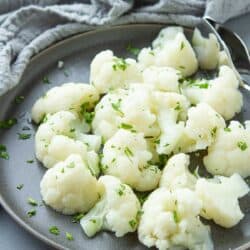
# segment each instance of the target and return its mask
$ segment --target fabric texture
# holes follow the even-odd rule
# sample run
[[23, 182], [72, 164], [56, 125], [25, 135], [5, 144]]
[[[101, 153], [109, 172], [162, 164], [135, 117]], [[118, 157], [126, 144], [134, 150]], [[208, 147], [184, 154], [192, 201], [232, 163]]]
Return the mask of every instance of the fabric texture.
[[127, 0], [23, 0], [0, 0], [0, 95], [2, 95], [12, 88], [17, 85], [27, 65], [32, 57], [40, 51], [54, 43], [71, 35], [86, 31], [94, 28], [98, 25], [113, 25], [129, 23], [157, 22], [166, 23], [171, 23], [193, 27], [204, 15], [209, 16], [219, 22], [224, 22], [233, 17], [246, 13], [250, 11], [250, 1], [242, 0], [238, 0], [237, 3], [233, 0]]

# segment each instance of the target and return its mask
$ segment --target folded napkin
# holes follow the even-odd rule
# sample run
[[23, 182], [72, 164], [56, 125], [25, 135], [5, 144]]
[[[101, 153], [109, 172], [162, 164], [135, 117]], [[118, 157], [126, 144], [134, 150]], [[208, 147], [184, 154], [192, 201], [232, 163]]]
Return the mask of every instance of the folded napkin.
[[31, 57], [50, 45], [71, 35], [86, 31], [92, 29], [97, 25], [113, 25], [129, 23], [157, 22], [166, 23], [171, 23], [194, 27], [203, 16], [209, 16], [219, 22], [224, 22], [231, 18], [245, 13], [250, 12], [250, 1], [242, 0], [203, 0], [97, 0], [0, 0], [0, 95], [2, 95], [12, 88], [17, 85]]

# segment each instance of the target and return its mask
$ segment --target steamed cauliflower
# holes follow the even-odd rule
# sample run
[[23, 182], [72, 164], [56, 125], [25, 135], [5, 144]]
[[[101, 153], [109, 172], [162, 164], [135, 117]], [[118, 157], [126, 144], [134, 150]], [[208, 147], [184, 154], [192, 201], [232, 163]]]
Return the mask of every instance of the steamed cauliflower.
[[184, 85], [183, 92], [187, 97], [192, 104], [196, 104], [202, 102], [204, 102], [208, 104], [221, 115], [227, 120], [231, 119], [236, 113], [239, 113], [243, 104], [242, 95], [238, 89], [239, 85], [239, 82], [234, 72], [230, 67], [226, 66], [221, 66], [219, 70], [219, 74], [217, 78], [210, 80], [203, 81], [188, 82], [185, 87], [185, 82]]
[[123, 128], [143, 133], [147, 136], [156, 137], [160, 134], [160, 130], [157, 124], [157, 118], [155, 112], [154, 100], [152, 94], [152, 90], [150, 87], [143, 84], [132, 84], [128, 90], [119, 90], [109, 93], [105, 96], [102, 99], [97, 105], [95, 111], [95, 116], [93, 120], [92, 125], [94, 133], [103, 137], [104, 141], [112, 137], [119, 128]]
[[143, 79], [144, 83], [149, 84], [155, 89], [160, 91], [173, 92], [179, 93], [179, 80], [181, 77], [181, 73], [173, 68], [167, 67], [162, 67], [150, 66], [143, 71]]
[[209, 227], [202, 224], [198, 217], [202, 204], [197, 198], [194, 192], [187, 189], [178, 189], [171, 192], [166, 188], [162, 187], [157, 189], [151, 193], [145, 202], [142, 209], [142, 214], [138, 229], [138, 235], [140, 242], [149, 247], [157, 246], [155, 247], [161, 250], [172, 249], [177, 246], [179, 249], [200, 249], [209, 250], [214, 248], [210, 236], [210, 231]]
[[122, 129], [121, 129], [116, 132], [116, 134], [112, 137], [104, 144], [103, 153], [103, 157], [101, 163], [103, 172], [106, 174], [118, 177], [122, 182], [129, 185], [133, 188], [139, 191], [148, 191], [153, 189], [157, 187], [161, 174], [161, 172], [158, 167], [149, 163], [153, 155], [148, 150], [146, 141], [142, 133], [136, 133]]
[[138, 62], [144, 66], [142, 67], [147, 67], [151, 65], [160, 66], [165, 66], [172, 67], [180, 71], [184, 75], [182, 76], [187, 76], [191, 75], [196, 72], [198, 67], [198, 63], [194, 51], [191, 46], [189, 42], [186, 38], [181, 27], [177, 27], [171, 26], [173, 27], [168, 27], [161, 30], [157, 38], [152, 42], [153, 49], [147, 48], [143, 49], [138, 56]]
[[105, 175], [99, 178], [98, 182], [104, 186], [104, 192], [101, 198], [93, 208], [82, 218], [80, 223], [83, 229], [87, 236], [91, 237], [101, 230], [107, 230], [111, 231], [115, 233], [116, 237], [120, 237], [130, 232], [134, 232], [137, 228], [140, 211], [140, 204], [136, 196], [128, 185], [124, 184], [118, 179], [112, 176]]
[[41, 192], [42, 197], [45, 203], [57, 211], [66, 214], [73, 214], [79, 212], [87, 212], [91, 208], [92, 208], [97, 201], [103, 190], [101, 183], [97, 182], [96, 178], [92, 176], [89, 170], [79, 155], [71, 154], [66, 160], [58, 163], [52, 168], [47, 171], [43, 177], [40, 184]]
[[159, 136], [159, 140], [156, 140], [157, 143], [156, 148], [158, 154], [164, 154], [169, 155], [169, 154], [181, 151], [181, 147], [180, 142], [184, 142], [183, 141], [185, 130], [185, 125], [183, 120], [186, 118], [187, 111], [190, 104], [189, 103], [185, 96], [175, 93], [169, 93], [157, 92], [153, 95], [155, 95], [155, 101], [157, 106], [158, 118], [158, 123], [161, 130], [161, 135]]
[[[90, 149], [86, 142], [86, 135], [83, 134], [81, 130], [82, 124], [75, 114], [67, 111], [60, 111], [48, 117], [46, 121], [40, 125], [36, 133], [35, 138], [35, 147], [36, 155], [37, 159], [43, 163], [45, 167], [50, 168], [54, 166], [57, 162], [65, 160], [70, 154], [79, 154], [86, 163], [88, 162], [88, 151], [92, 151], [92, 158], [94, 154], [98, 159], [97, 153], [92, 149], [99, 150], [101, 143], [101, 138], [94, 135], [88, 135], [93, 139], [92, 146]], [[91, 161], [90, 169], [98, 176], [98, 160], [94, 161]]]
[[[210, 106], [205, 103], [200, 103], [195, 107], [193, 107], [188, 110], [188, 118], [186, 122], [185, 131], [187, 136], [189, 140], [193, 142], [192, 144], [188, 145], [186, 151], [189, 152], [204, 149], [211, 145], [214, 141], [216, 137], [217, 131], [225, 127], [225, 122], [223, 118], [214, 110]], [[203, 118], [206, 117], [206, 119]]]
[[[204, 157], [203, 161], [207, 171], [214, 175], [219, 175], [230, 176], [235, 173], [239, 173], [242, 177], [246, 177], [250, 175], [250, 130], [249, 126], [244, 127], [238, 122], [232, 120], [228, 128], [222, 129], [219, 130], [214, 142], [208, 149], [208, 155]], [[244, 123], [247, 124], [248, 122]]]
[[134, 59], [128, 58], [129, 59], [124, 59], [116, 57], [111, 50], [106, 50], [97, 54], [91, 63], [90, 68], [90, 81], [96, 88], [100, 93], [106, 93], [110, 90], [128, 86], [130, 83], [137, 82], [141, 82], [142, 77], [141, 70], [139, 66]]
[[191, 174], [188, 168], [190, 161], [189, 155], [188, 155], [181, 153], [173, 156], [169, 159], [166, 165], [163, 170], [159, 186], [161, 187], [165, 187], [170, 190], [174, 190], [180, 188], [188, 188], [194, 190], [197, 179], [196, 178], [193, 174]]
[[69, 111], [73, 112], [77, 114], [81, 113], [83, 106], [89, 108], [93, 108], [94, 104], [99, 100], [99, 95], [96, 89], [92, 86], [87, 84], [77, 83], [66, 83], [60, 86], [51, 88], [45, 95], [37, 100], [33, 106], [32, 111], [32, 118], [36, 123], [40, 123], [47, 114], [53, 114], [59, 111]]
[[196, 53], [200, 68], [204, 69], [209, 70], [215, 69], [217, 66], [219, 61], [219, 57], [220, 47], [217, 39], [215, 35], [211, 33], [210, 33], [208, 38], [203, 37], [200, 31], [196, 28], [194, 31], [192, 39], [192, 44]]
[[243, 218], [244, 214], [241, 212], [238, 200], [249, 192], [248, 186], [241, 177], [241, 175], [235, 174], [230, 177], [217, 176], [213, 179], [209, 180], [204, 178], [198, 179], [196, 186], [196, 192], [198, 196], [203, 202], [203, 208], [201, 211], [201, 215], [205, 218], [214, 220], [214, 222], [224, 227], [229, 228], [234, 226]]

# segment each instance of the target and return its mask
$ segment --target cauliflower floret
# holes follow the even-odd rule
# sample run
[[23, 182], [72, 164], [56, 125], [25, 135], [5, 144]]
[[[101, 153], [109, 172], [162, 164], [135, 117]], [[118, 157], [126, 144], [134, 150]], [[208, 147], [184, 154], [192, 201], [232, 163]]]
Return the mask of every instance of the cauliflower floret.
[[191, 174], [188, 168], [190, 162], [189, 155], [188, 155], [181, 153], [173, 156], [169, 159], [166, 165], [163, 170], [159, 186], [161, 187], [165, 187], [171, 190], [174, 190], [180, 188], [188, 188], [194, 190], [197, 179], [196, 178], [193, 174]]
[[83, 229], [87, 236], [91, 237], [101, 230], [107, 230], [111, 231], [115, 233], [116, 237], [120, 237], [130, 232], [134, 232], [136, 230], [140, 213], [140, 204], [136, 196], [128, 185], [124, 184], [118, 179], [112, 176], [105, 175], [99, 178], [98, 182], [103, 185], [105, 190], [101, 198], [95, 206], [82, 218], [80, 223]]
[[90, 67], [90, 81], [96, 88], [100, 93], [106, 93], [110, 90], [128, 86], [131, 82], [142, 82], [142, 76], [140, 67], [135, 60], [130, 58], [126, 59], [119, 58], [113, 55], [113, 52], [110, 50], [106, 50], [97, 54], [93, 60]]
[[200, 31], [196, 28], [194, 31], [192, 39], [192, 44], [194, 49], [196, 53], [200, 68], [210, 70], [215, 69], [217, 66], [219, 61], [219, 57], [220, 47], [217, 39], [215, 35], [211, 33], [210, 33], [208, 38], [203, 37]]
[[161, 91], [171, 92], [175, 92], [179, 93], [179, 83], [178, 81], [181, 77], [181, 73], [173, 68], [167, 67], [162, 67], [150, 66], [143, 71], [143, 79], [144, 83], [152, 85], [154, 89]]
[[197, 198], [194, 192], [187, 189], [178, 189], [171, 192], [167, 188], [161, 187], [150, 194], [143, 206], [142, 210], [142, 214], [138, 229], [138, 235], [140, 242], [141, 242], [148, 247], [155, 247], [161, 250], [171, 249], [178, 246], [178, 249], [204, 249], [209, 250], [214, 248], [211, 240], [209, 227], [202, 224], [198, 217], [202, 204]]
[[[97, 154], [92, 150], [95, 148], [97, 152], [100, 148], [101, 142], [101, 138], [97, 136], [93, 135], [87, 135], [94, 139], [92, 147], [88, 147], [86, 144], [86, 135], [81, 133], [81, 123], [79, 119], [73, 113], [66, 111], [60, 111], [48, 117], [46, 121], [40, 125], [36, 133], [35, 140], [35, 147], [36, 155], [37, 159], [43, 163], [45, 167], [50, 168], [54, 166], [57, 162], [65, 160], [70, 154], [79, 154], [86, 163], [88, 163], [88, 157], [87, 151], [93, 151], [91, 157], [96, 154], [95, 158], [96, 160]], [[98, 161], [90, 161], [92, 164], [88, 165], [91, 170], [98, 176]], [[97, 164], [93, 164], [94, 162]]]
[[142, 133], [134, 133], [127, 130], [121, 129], [116, 132], [116, 134], [107, 141], [104, 146], [103, 151], [102, 165], [102, 169], [104, 173], [118, 177], [121, 181], [129, 185], [133, 188], [139, 191], [148, 191], [154, 189], [158, 184], [160, 178], [161, 172], [156, 165], [149, 165], [148, 161], [151, 161], [152, 155], [148, 150], [146, 141]]
[[196, 186], [196, 192], [198, 196], [203, 202], [203, 209], [201, 210], [201, 214], [204, 218], [209, 219], [213, 219], [215, 223], [227, 228], [235, 226], [244, 216], [244, 215], [240, 209], [238, 199], [246, 195], [249, 191], [248, 185], [244, 181], [240, 175], [235, 174], [230, 177], [226, 177], [218, 176], [211, 180], [203, 178], [198, 179]]
[[165, 154], [169, 155], [173, 152], [181, 151], [181, 146], [180, 142], [184, 142], [185, 124], [181, 120], [185, 119], [188, 107], [189, 107], [189, 103], [185, 96], [175, 93], [171, 93], [157, 92], [153, 95], [155, 95], [155, 100], [157, 104], [158, 114], [158, 123], [161, 130], [161, 134], [158, 140], [156, 140], [157, 144], [156, 146], [158, 154]]
[[[194, 107], [193, 107], [188, 110], [188, 119], [185, 128], [187, 137], [195, 143], [188, 145], [186, 151], [190, 152], [198, 150], [204, 149], [211, 145], [215, 139], [218, 130], [225, 128], [225, 122], [223, 118], [215, 111], [211, 107], [205, 103], [201, 103]], [[206, 119], [203, 119], [205, 115]]]
[[217, 78], [201, 82], [188, 83], [183, 89], [184, 94], [185, 94], [192, 104], [196, 104], [202, 102], [204, 102], [208, 104], [227, 120], [231, 119], [236, 113], [240, 112], [241, 108], [243, 104], [242, 95], [238, 89], [239, 85], [239, 82], [234, 72], [230, 67], [226, 66], [221, 66], [219, 70], [219, 74]]
[[89, 170], [79, 155], [72, 154], [64, 161], [58, 163], [52, 168], [47, 171], [43, 177], [40, 184], [41, 192], [42, 197], [45, 203], [50, 206], [57, 211], [66, 214], [73, 214], [79, 212], [86, 212], [93, 207], [96, 202], [103, 191], [102, 185], [98, 182], [94, 176], [92, 176]]
[[198, 63], [196, 58], [195, 53], [191, 46], [189, 42], [186, 38], [181, 27], [175, 27], [171, 26], [173, 27], [168, 27], [161, 30], [157, 38], [153, 41], [152, 46], [153, 44], [153, 50], [147, 49], [142, 50], [138, 57], [139, 63], [145, 67], [150, 65], [161, 66], [167, 66], [172, 67], [178, 70], [185, 76], [192, 75], [196, 71], [198, 67]]
[[208, 155], [204, 157], [203, 161], [207, 171], [214, 175], [230, 176], [235, 173], [239, 173], [242, 177], [246, 177], [250, 175], [250, 169], [249, 165], [250, 161], [250, 129], [246, 125], [246, 130], [238, 121], [231, 121], [229, 127], [224, 129], [219, 130], [214, 142], [208, 149]]
[[129, 129], [134, 131], [143, 132], [147, 136], [151, 136], [155, 137], [159, 135], [160, 131], [157, 125], [157, 118], [155, 114], [153, 99], [152, 95], [152, 91], [149, 86], [141, 84], [132, 84], [128, 90], [121, 90], [115, 91], [104, 96], [100, 102], [96, 107], [95, 112], [95, 116], [93, 120], [92, 126], [95, 134], [101, 135], [105, 141], [113, 136], [116, 131], [120, 128], [124, 128]]
[[59, 111], [69, 111], [74, 112], [78, 114], [81, 113], [81, 110], [84, 104], [86, 106], [89, 108], [93, 108], [94, 104], [99, 100], [99, 95], [96, 89], [92, 86], [87, 84], [75, 83], [67, 83], [60, 86], [51, 88], [45, 95], [37, 100], [33, 106], [32, 111], [32, 119], [37, 123], [41, 122], [45, 116], [45, 115], [49, 114], [53, 114]]

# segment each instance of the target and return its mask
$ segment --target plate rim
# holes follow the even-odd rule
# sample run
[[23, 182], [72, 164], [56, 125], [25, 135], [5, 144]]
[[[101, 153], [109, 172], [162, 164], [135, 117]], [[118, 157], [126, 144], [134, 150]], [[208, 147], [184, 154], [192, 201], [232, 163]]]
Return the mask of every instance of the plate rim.
[[[139, 26], [141, 27], [146, 26], [153, 26], [157, 27], [166, 26], [170, 26], [174, 24], [168, 23], [163, 23], [159, 22], [155, 23], [151, 22], [146, 22], [144, 23], [132, 23], [128, 24], [110, 25], [105, 25], [98, 27], [91, 27], [91, 29], [84, 32], [77, 33], [70, 36], [61, 40], [55, 42], [48, 47], [43, 49], [31, 58], [23, 73], [24, 76], [28, 67], [35, 61], [45, 54], [47, 54], [49, 51], [61, 46], [66, 43], [70, 42], [73, 40], [77, 39], [86, 35], [92, 34], [111, 29], [128, 28], [132, 26], [134, 27]], [[31, 225], [22, 220], [22, 218], [15, 213], [11, 207], [5, 200], [2, 195], [0, 190], [0, 204], [10, 217], [20, 226], [28, 232], [33, 236], [49, 246], [62, 250], [66, 250], [70, 249], [66, 247], [52, 239], [49, 238], [42, 233], [33, 228]], [[250, 241], [234, 249], [237, 250], [247, 250], [250, 246]], [[185, 29], [192, 29], [194, 28], [187, 27], [182, 25], [181, 27], [185, 27]], [[9, 90], [6, 94], [13, 90], [16, 86], [14, 88]], [[21, 76], [21, 78], [19, 82], [23, 81]]]

